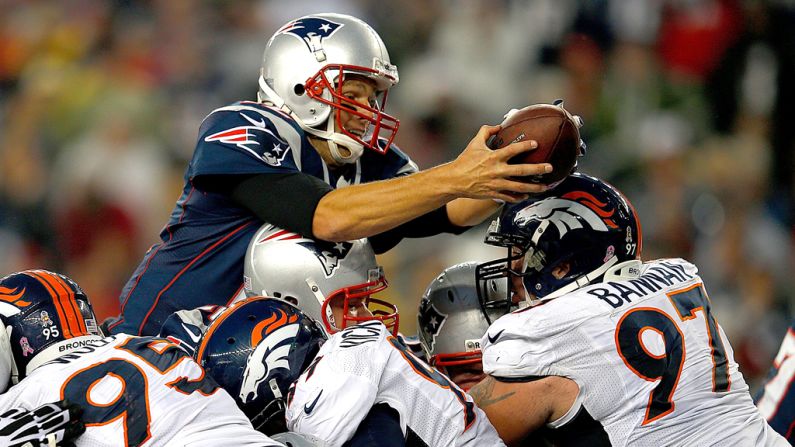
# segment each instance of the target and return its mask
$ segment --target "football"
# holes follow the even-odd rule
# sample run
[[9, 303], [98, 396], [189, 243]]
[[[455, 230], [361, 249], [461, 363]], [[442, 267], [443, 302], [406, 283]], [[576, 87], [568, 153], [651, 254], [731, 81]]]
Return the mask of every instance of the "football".
[[502, 148], [512, 143], [528, 139], [537, 141], [538, 145], [536, 149], [520, 154], [508, 161], [512, 164], [527, 163], [550, 163], [553, 167], [553, 172], [546, 174], [522, 177], [522, 181], [545, 184], [554, 184], [565, 178], [573, 171], [582, 152], [579, 128], [582, 122], [580, 118], [571, 114], [563, 108], [562, 101], [557, 101], [553, 104], [536, 104], [520, 109], [514, 109], [507, 113], [499, 131], [490, 138], [488, 145], [493, 150]]

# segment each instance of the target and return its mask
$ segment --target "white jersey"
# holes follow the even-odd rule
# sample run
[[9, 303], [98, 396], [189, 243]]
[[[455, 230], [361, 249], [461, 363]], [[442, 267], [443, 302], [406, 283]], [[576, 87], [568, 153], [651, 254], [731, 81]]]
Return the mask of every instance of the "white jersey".
[[726, 337], [711, 311], [710, 302], [695, 266], [680, 258], [644, 263], [631, 263], [619, 266], [603, 282], [581, 288], [569, 294], [504, 316], [491, 326], [481, 341], [484, 371], [496, 377], [513, 378], [540, 376], [561, 376], [574, 380], [580, 388], [579, 396], [568, 413], [547, 426], [562, 431], [575, 420], [592, 418], [595, 435], [615, 446], [784, 446], [788, 443], [771, 429], [755, 407]]
[[0, 396], [0, 413], [15, 407], [33, 409], [42, 404], [65, 399], [84, 408], [82, 417], [87, 429], [76, 441], [77, 447], [123, 446], [127, 445], [158, 446], [217, 446], [233, 444], [237, 446], [282, 446], [256, 430], [231, 397], [213, 381], [205, 378], [203, 369], [174, 344], [163, 339], [119, 334], [106, 338], [89, 341], [84, 346], [40, 366], [19, 383]]
[[319, 438], [337, 447], [350, 439], [373, 405], [385, 403], [399, 413], [401, 427], [406, 436], [409, 430], [429, 446], [500, 446], [504, 445], [483, 411], [474, 404], [473, 399], [443, 375], [418, 359], [379, 322], [373, 321], [350, 327], [334, 335], [322, 346], [313, 363], [296, 382], [294, 394], [288, 404], [286, 415], [289, 429]]

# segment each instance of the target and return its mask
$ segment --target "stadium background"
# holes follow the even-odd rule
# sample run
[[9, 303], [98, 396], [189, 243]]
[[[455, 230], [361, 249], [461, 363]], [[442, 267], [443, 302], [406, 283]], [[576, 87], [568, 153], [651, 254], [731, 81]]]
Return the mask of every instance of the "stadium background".
[[[345, 12], [365, 19], [382, 35], [400, 72], [401, 82], [390, 94], [388, 110], [402, 120], [397, 142], [423, 169], [453, 159], [482, 123], [498, 124], [507, 109], [564, 97], [567, 109], [585, 118], [584, 136], [590, 148], [579, 169], [609, 179], [631, 197], [643, 222], [645, 258], [682, 257], [696, 262], [743, 371], [754, 389], [764, 375], [793, 314], [795, 295], [793, 272], [793, 181], [795, 142], [795, 4], [785, 1], [663, 0], [536, 0], [287, 1], [44, 1], [0, 0], [0, 211], [0, 274], [31, 268], [46, 268], [70, 275], [87, 291], [101, 319], [117, 313], [119, 291], [159, 232], [180, 192], [183, 172], [192, 152], [199, 123], [212, 109], [240, 99], [255, 99], [257, 71], [266, 39], [286, 20], [311, 12]], [[466, 260], [487, 260], [503, 253], [481, 245], [485, 226], [460, 236], [405, 241], [381, 259], [391, 283], [387, 296], [400, 304], [403, 333], [416, 330], [416, 304], [427, 283], [446, 266]]]

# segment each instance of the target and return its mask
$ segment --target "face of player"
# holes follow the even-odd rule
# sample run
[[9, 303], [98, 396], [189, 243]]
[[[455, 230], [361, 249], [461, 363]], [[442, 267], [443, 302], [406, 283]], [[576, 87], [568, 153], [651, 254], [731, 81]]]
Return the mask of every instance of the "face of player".
[[484, 377], [482, 362], [477, 362], [477, 363], [453, 366], [446, 366], [443, 371], [453, 382], [464, 390], [467, 391], [476, 384], [480, 382]]
[[511, 252], [513, 260], [511, 262], [510, 269], [511, 273], [509, 277], [512, 295], [512, 302], [516, 304], [529, 298], [535, 298], [533, 297], [528, 297], [523, 284], [523, 277], [512, 273], [514, 272], [519, 273], [523, 273], [526, 267], [525, 264], [525, 260], [524, 256], [519, 256], [522, 250], [517, 247], [512, 247]]
[[[524, 256], [519, 256], [521, 250], [516, 247], [512, 247], [512, 256], [513, 260], [510, 267], [511, 272], [510, 279], [512, 298], [513, 303], [515, 304], [528, 299], [532, 300], [536, 298], [534, 294], [526, 290], [523, 283], [524, 278], [512, 272], [523, 273], [527, 270], [526, 259]], [[567, 275], [570, 270], [570, 262], [564, 261], [557, 265], [551, 272], [553, 277], [560, 279]]]
[[[353, 75], [350, 75], [344, 80], [342, 88], [342, 96], [356, 103], [373, 107], [376, 103], [377, 99], [375, 82], [365, 77]], [[340, 113], [340, 119], [335, 124], [335, 131], [340, 132], [344, 129], [360, 137], [364, 135], [368, 129], [370, 122], [343, 109]], [[357, 109], [361, 113], [368, 113], [363, 109]]]
[[[348, 316], [353, 317], [367, 317], [373, 315], [366, 305], [365, 298], [353, 298], [348, 300]], [[344, 297], [339, 297], [331, 300], [330, 304], [335, 324], [338, 329], [343, 329], [342, 324], [343, 324], [344, 308]]]

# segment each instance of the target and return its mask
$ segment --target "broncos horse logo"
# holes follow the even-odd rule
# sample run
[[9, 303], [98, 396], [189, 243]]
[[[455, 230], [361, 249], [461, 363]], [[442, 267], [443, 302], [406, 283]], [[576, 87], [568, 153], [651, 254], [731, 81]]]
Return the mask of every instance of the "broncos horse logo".
[[288, 354], [292, 343], [299, 330], [299, 326], [296, 322], [299, 315], [288, 316], [284, 311], [279, 310], [255, 326], [251, 334], [251, 345], [255, 347], [254, 351], [250, 354], [244, 374], [239, 396], [243, 402], [254, 401], [258, 396], [258, 387], [272, 375], [274, 371], [281, 368], [289, 370]]
[[531, 222], [547, 221], [556, 226], [561, 238], [570, 230], [583, 228], [586, 223], [594, 230], [607, 232], [611, 228], [619, 228], [612, 217], [616, 210], [605, 210], [607, 204], [600, 201], [590, 194], [580, 191], [574, 191], [559, 197], [550, 197], [542, 200], [520, 211], [515, 215], [514, 224], [520, 227], [524, 227]]

